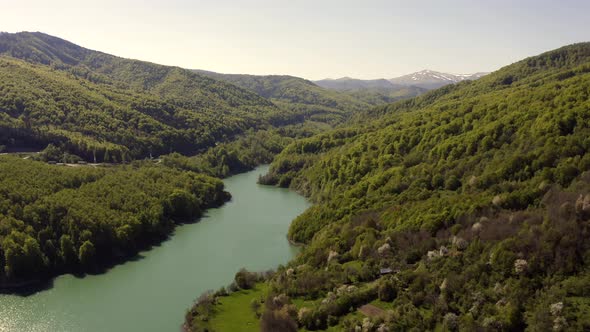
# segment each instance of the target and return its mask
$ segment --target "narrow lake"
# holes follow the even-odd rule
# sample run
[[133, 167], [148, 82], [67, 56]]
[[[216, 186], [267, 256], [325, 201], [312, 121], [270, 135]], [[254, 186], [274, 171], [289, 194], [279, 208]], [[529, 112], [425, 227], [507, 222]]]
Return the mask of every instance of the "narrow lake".
[[270, 269], [289, 261], [299, 251], [288, 243], [286, 236], [290, 222], [310, 205], [303, 197], [291, 191], [257, 184], [258, 175], [266, 173], [268, 166], [262, 166], [253, 171], [225, 179], [226, 190], [232, 194], [232, 200], [220, 208], [208, 210], [200, 222], [178, 227], [171, 238], [160, 245], [140, 254], [139, 259], [117, 266], [104, 274], [87, 276], [83, 278], [67, 275], [56, 278], [51, 288], [26, 297], [0, 294], [0, 332], [83, 332], [152, 331], [156, 332], [179, 331], [186, 311], [196, 297], [208, 289], [217, 289], [231, 282], [235, 273], [242, 267], [256, 271]]

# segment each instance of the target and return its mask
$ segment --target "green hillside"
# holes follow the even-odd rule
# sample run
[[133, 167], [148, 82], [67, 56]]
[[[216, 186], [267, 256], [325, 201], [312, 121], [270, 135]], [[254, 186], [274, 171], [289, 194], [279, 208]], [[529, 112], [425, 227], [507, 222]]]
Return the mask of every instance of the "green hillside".
[[[292, 188], [310, 197], [316, 204], [293, 222], [289, 234], [290, 240], [307, 244], [301, 255], [286, 267], [281, 267], [267, 283], [272, 292], [263, 306], [261, 326], [295, 326], [309, 330], [324, 330], [331, 326], [338, 330], [353, 331], [442, 330], [501, 330], [508, 331], [587, 330], [590, 326], [588, 319], [590, 272], [590, 153], [590, 42], [565, 47], [515, 63], [476, 81], [447, 86], [416, 98], [373, 109], [368, 115], [357, 116], [349, 126], [293, 142], [278, 155], [262, 182]], [[355, 308], [371, 303], [368, 318], [357, 312]]]
[[[353, 202], [360, 208], [373, 208], [375, 204], [383, 206], [392, 203], [420, 202], [443, 189], [448, 189], [445, 196], [453, 197], [468, 189], [474, 190], [469, 196], [470, 201], [480, 196], [485, 201], [497, 194], [524, 193], [534, 196], [534, 189], [542, 182], [557, 182], [566, 187], [575, 176], [587, 170], [589, 160], [585, 153], [590, 147], [588, 139], [588, 97], [590, 65], [589, 44], [580, 44], [555, 51], [511, 65], [477, 81], [468, 82], [439, 89], [414, 99], [375, 109], [369, 113], [377, 120], [370, 121], [359, 119], [359, 124], [297, 142], [284, 150], [275, 161], [266, 181], [283, 184], [304, 192], [320, 203], [336, 194], [342, 195], [342, 199], [328, 201], [345, 207]], [[398, 227], [407, 227], [412, 224], [405, 219]], [[308, 241], [309, 237], [296, 236], [293, 240]], [[533, 201], [524, 201], [517, 205], [525, 207]], [[422, 227], [418, 221], [414, 226]]]
[[346, 94], [366, 103], [373, 105], [379, 105], [391, 103], [399, 100], [406, 99], [417, 96], [429, 90], [411, 85], [400, 85], [391, 83], [389, 80], [384, 79], [364, 80], [345, 77], [338, 79], [326, 79], [313, 82], [323, 88], [340, 92]]
[[96, 271], [119, 260], [133, 256], [140, 250], [165, 239], [172, 231], [176, 223], [191, 221], [207, 208], [220, 205], [230, 197], [224, 190], [221, 180], [191, 172], [182, 172], [164, 166], [136, 162], [132, 165], [107, 168], [81, 167], [61, 167], [10, 156], [0, 156], [0, 289], [34, 281], [43, 281], [58, 273]]
[[351, 113], [365, 110], [376, 104], [371, 102], [378, 102], [369, 98], [365, 101], [357, 96], [323, 88], [318, 86], [312, 82], [301, 78], [283, 75], [269, 75], [265, 76], [230, 74], [222, 74], [197, 70], [198, 73], [231, 83], [243, 88], [254, 92], [261, 96], [270, 100], [275, 104], [283, 109], [292, 111], [309, 119], [321, 122], [326, 122], [334, 124], [341, 122], [347, 118]]
[[407, 99], [418, 96], [429, 90], [423, 88], [412, 86], [408, 86], [406, 87], [384, 88], [367, 88], [343, 91], [346, 94], [366, 103], [373, 105], [380, 105], [392, 103], [401, 100]]
[[41, 147], [56, 141], [72, 152], [88, 160], [102, 161], [105, 155], [118, 160], [156, 155], [173, 151], [192, 153], [243, 132], [249, 128], [261, 128], [276, 124], [285, 124], [299, 121], [296, 116], [278, 108], [267, 100], [247, 90], [182, 69], [121, 58], [83, 48], [63, 40], [40, 33], [1, 33], [0, 41], [0, 125], [3, 129], [0, 135], [0, 144], [8, 147], [33, 146]]

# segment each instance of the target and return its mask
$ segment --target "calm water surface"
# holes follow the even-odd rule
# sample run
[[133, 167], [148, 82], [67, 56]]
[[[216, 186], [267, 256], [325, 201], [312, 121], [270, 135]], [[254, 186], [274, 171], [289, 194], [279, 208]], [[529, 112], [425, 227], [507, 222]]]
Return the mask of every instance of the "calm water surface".
[[185, 312], [197, 296], [208, 289], [216, 289], [230, 283], [239, 268], [244, 267], [253, 270], [266, 270], [286, 262], [296, 254], [297, 249], [289, 245], [286, 236], [290, 222], [310, 205], [304, 198], [288, 190], [255, 184], [259, 175], [267, 172], [267, 165], [250, 172], [225, 179], [226, 188], [233, 196], [232, 200], [220, 208], [208, 210], [205, 217], [198, 223], [178, 227], [171, 239], [152, 249], [140, 254], [141, 258], [115, 267], [104, 274], [79, 278], [69, 275], [58, 277], [51, 288], [26, 297], [0, 294], [0, 332], [42, 332], [77, 332], [152, 331], [156, 332], [179, 331]]

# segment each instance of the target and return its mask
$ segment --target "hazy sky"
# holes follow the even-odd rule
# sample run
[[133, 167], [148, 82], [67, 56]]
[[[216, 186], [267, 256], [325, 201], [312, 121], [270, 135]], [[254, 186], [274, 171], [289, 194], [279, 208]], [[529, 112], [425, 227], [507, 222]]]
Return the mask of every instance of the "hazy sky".
[[454, 73], [490, 71], [523, 58], [571, 43], [590, 40], [590, 0], [525, 0], [446, 1], [438, 0], [355, 0], [264, 0], [242, 1], [216, 0], [93, 0], [0, 0], [0, 31], [40, 31], [66, 39], [85, 47], [121, 56], [170, 65], [229, 73], [272, 74], [288, 74], [314, 79], [329, 77], [390, 78], [426, 68]]

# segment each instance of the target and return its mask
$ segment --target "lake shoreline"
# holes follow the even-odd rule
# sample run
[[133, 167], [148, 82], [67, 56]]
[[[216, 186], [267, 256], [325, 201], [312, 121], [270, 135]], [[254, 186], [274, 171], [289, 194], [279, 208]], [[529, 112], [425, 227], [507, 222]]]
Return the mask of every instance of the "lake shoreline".
[[[0, 280], [0, 295], [13, 295], [26, 296], [52, 288], [53, 282], [56, 278], [65, 275], [72, 275], [78, 278], [83, 278], [89, 275], [99, 275], [107, 273], [116, 266], [141, 259], [141, 253], [149, 251], [167, 241], [172, 240], [175, 231], [178, 226], [202, 222], [202, 214], [195, 216], [193, 221], [173, 222], [165, 235], [141, 240], [136, 250], [132, 252], [120, 252], [112, 253], [110, 257], [101, 260], [93, 267], [87, 270], [61, 269], [57, 269], [47, 272], [40, 278], [30, 279]], [[218, 208], [231, 201], [231, 193], [224, 190], [223, 199], [214, 203], [203, 211], [205, 214], [208, 210]]]
[[[225, 190], [232, 193], [232, 199], [219, 207], [205, 210], [201, 219], [194, 223], [177, 224], [169, 236], [131, 258], [125, 257], [118, 264], [101, 273], [77, 274], [65, 274], [50, 278], [47, 283], [32, 281], [14, 293], [0, 295], [0, 317], [7, 317], [2, 323], [11, 331], [32, 331], [31, 326], [41, 327], [33, 331], [54, 330], [68, 332], [84, 331], [91, 332], [101, 332], [108, 328], [112, 330], [140, 330], [147, 332], [178, 330], [183, 321], [184, 315], [199, 294], [230, 284], [236, 272], [243, 268], [253, 271], [266, 271], [289, 262], [300, 250], [285, 239], [293, 219], [311, 206], [305, 198], [288, 189], [257, 184], [258, 175], [268, 170], [266, 165], [249, 172], [224, 179]], [[149, 315], [156, 310], [160, 315]]]
[[[181, 225], [201, 222], [202, 215], [197, 215], [193, 221], [187, 222], [174, 222], [172, 226], [165, 236], [158, 238], [149, 239], [142, 241], [135, 252], [124, 253], [120, 252], [115, 254], [109, 259], [105, 259], [99, 262], [93, 269], [85, 270], [58, 269], [48, 272], [40, 278], [30, 279], [0, 280], [0, 295], [5, 294], [14, 294], [22, 296], [27, 296], [34, 293], [46, 290], [51, 288], [54, 280], [59, 277], [65, 275], [73, 275], [80, 278], [83, 278], [88, 275], [98, 275], [107, 273], [113, 268], [117, 266], [140, 258], [140, 253], [148, 251], [160, 245], [164, 242], [172, 239], [175, 229]], [[262, 164], [251, 168], [243, 168], [229, 174], [225, 177], [221, 178], [223, 180], [230, 177], [254, 171], [259, 167], [270, 166], [266, 164]], [[224, 191], [226, 193], [222, 202], [216, 202], [212, 206], [208, 206], [203, 212], [206, 213], [208, 210], [218, 208], [231, 201], [231, 193]], [[295, 247], [303, 247], [305, 244], [292, 241], [287, 235], [288, 242]], [[297, 191], [293, 191], [299, 195], [306, 196]], [[277, 187], [272, 185], [265, 185], [271, 187]]]

